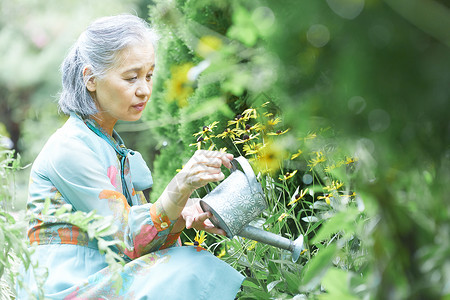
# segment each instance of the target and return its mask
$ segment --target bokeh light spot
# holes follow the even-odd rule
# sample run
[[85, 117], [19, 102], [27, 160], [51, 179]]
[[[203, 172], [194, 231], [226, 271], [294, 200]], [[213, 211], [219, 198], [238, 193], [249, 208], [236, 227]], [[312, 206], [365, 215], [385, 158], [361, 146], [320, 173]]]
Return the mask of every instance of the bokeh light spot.
[[374, 132], [380, 132], [384, 131], [389, 128], [390, 124], [390, 115], [385, 111], [381, 109], [376, 109], [374, 110], [373, 110], [369, 113], [368, 118], [369, 128]]
[[315, 47], [319, 48], [324, 46], [329, 42], [330, 38], [330, 33], [327, 27], [321, 24], [315, 24], [310, 27], [307, 32], [307, 39], [309, 43], [310, 43]]
[[362, 11], [364, 7], [365, 1], [363, 0], [327, 0], [327, 2], [329, 6], [333, 11], [335, 13], [341, 17], [347, 19], [351, 19], [349, 20], [356, 18]]
[[351, 98], [350, 98], [348, 102], [348, 106], [349, 110], [357, 114], [361, 113], [365, 108], [366, 106], [366, 102], [364, 98], [360, 96], [355, 96]]
[[303, 183], [306, 185], [310, 185], [312, 183], [313, 179], [312, 175], [308, 174], [304, 174], [304, 176], [302, 178]]
[[266, 7], [257, 7], [253, 12], [251, 17], [253, 22], [260, 32], [263, 33], [271, 28], [275, 21], [275, 16], [273, 12], [270, 8]]

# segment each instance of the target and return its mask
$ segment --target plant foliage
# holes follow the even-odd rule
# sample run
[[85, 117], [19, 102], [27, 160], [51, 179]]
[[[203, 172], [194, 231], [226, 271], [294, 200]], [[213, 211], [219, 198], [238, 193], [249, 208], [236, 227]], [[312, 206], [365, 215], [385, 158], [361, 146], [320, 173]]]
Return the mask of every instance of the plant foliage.
[[[156, 138], [165, 141], [155, 162], [155, 186], [164, 186], [197, 147], [227, 150], [253, 159], [254, 168], [261, 172], [260, 180], [266, 190], [269, 208], [260, 219], [262, 228], [293, 238], [300, 233], [304, 235], [309, 249], [297, 264], [292, 264], [284, 252], [240, 239], [224, 240], [208, 238], [210, 249], [248, 276], [241, 299], [298, 298], [348, 299], [361, 298], [394, 299], [439, 299], [450, 295], [448, 266], [449, 246], [448, 239], [450, 208], [447, 199], [450, 175], [448, 122], [449, 76], [449, 38], [439, 24], [448, 24], [448, 6], [441, 1], [415, 2], [412, 6], [401, 0], [377, 1], [213, 1], [174, 1], [155, 1], [150, 7], [150, 21], [162, 32], [157, 79], [152, 97], [155, 103], [147, 117], [164, 125], [156, 129]], [[238, 121], [248, 109], [259, 109], [267, 100], [271, 103], [258, 115], [274, 119]], [[274, 129], [246, 129], [243, 125], [255, 126], [258, 121], [264, 128], [270, 120]], [[216, 138], [226, 132], [234, 134], [234, 138]], [[296, 193], [305, 196], [289, 206]], [[276, 163], [269, 167], [263, 151]], [[156, 187], [152, 196], [156, 199], [161, 191]], [[179, 88], [177, 95], [170, 94], [174, 86]]]

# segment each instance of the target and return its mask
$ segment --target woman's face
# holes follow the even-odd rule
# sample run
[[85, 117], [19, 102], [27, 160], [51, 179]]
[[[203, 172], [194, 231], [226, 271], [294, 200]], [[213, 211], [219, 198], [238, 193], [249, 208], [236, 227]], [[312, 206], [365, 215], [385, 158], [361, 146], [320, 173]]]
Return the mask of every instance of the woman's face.
[[99, 112], [95, 116], [99, 124], [111, 134], [114, 126], [117, 120], [131, 121], [135, 121], [139, 120], [152, 92], [152, 78], [155, 65], [155, 58], [154, 49], [151, 42], [141, 42], [130, 46], [120, 51], [117, 57], [117, 64], [102, 77], [91, 80], [87, 83], [87, 87], [96, 103]]

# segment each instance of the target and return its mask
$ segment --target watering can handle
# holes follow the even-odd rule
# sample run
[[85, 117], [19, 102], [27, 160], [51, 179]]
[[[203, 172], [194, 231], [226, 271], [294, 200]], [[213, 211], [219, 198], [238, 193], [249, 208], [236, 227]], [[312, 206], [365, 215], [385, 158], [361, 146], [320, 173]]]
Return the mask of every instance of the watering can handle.
[[[232, 166], [231, 171], [232, 172], [236, 171], [238, 168], [238, 164], [240, 165], [246, 176], [249, 182], [251, 188], [254, 193], [259, 192], [258, 189], [252, 188], [256, 186], [257, 186], [257, 182], [256, 177], [251, 166], [245, 158], [241, 156], [234, 158], [231, 162]], [[208, 194], [211, 192], [210, 188], [206, 184], [205, 188]]]
[[251, 166], [248, 162], [243, 156], [240, 156], [235, 158], [231, 161], [232, 166], [234, 167], [230, 170], [233, 172], [237, 169], [237, 166], [236, 161], [240, 165], [246, 176], [249, 182], [251, 188], [254, 192], [258, 192], [259, 191], [253, 187], [257, 187], [257, 180], [255, 175]]

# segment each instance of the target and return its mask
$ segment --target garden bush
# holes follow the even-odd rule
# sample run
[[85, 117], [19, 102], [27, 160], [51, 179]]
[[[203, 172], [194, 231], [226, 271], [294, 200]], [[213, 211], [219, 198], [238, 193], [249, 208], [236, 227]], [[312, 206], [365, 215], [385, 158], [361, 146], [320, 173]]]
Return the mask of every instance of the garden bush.
[[[156, 187], [151, 198], [156, 200], [165, 185], [197, 147], [218, 149], [225, 148], [236, 155], [245, 155], [257, 150], [266, 151], [276, 165], [274, 173], [264, 172], [259, 165], [265, 161], [263, 152], [248, 155], [266, 192], [269, 206], [257, 223], [265, 229], [291, 238], [304, 233], [308, 250], [296, 264], [289, 261], [289, 255], [275, 248], [241, 239], [230, 240], [207, 237], [204, 246], [238, 268], [248, 277], [240, 298], [389, 299], [439, 299], [450, 295], [448, 264], [449, 248], [448, 239], [450, 208], [447, 200], [449, 175], [449, 140], [447, 116], [443, 112], [449, 110], [449, 37], [439, 29], [439, 23], [449, 24], [442, 11], [449, 9], [439, 1], [407, 5], [402, 1], [238, 1], [155, 1], [150, 7], [150, 21], [162, 32], [158, 51], [159, 73], [156, 78], [153, 103], [147, 118], [165, 124], [156, 130], [156, 138], [165, 142], [155, 162], [154, 174]], [[250, 109], [259, 109], [265, 102], [270, 102], [258, 116], [270, 118], [259, 122], [264, 127], [273, 117], [273, 131], [266, 127], [259, 132], [237, 125], [234, 141], [217, 138], [229, 126], [228, 121], [236, 122]], [[435, 19], [423, 19], [424, 11], [428, 11]], [[304, 196], [289, 206], [297, 194]], [[189, 233], [184, 239], [194, 240], [194, 233]], [[177, 99], [170, 93], [178, 87]]]

